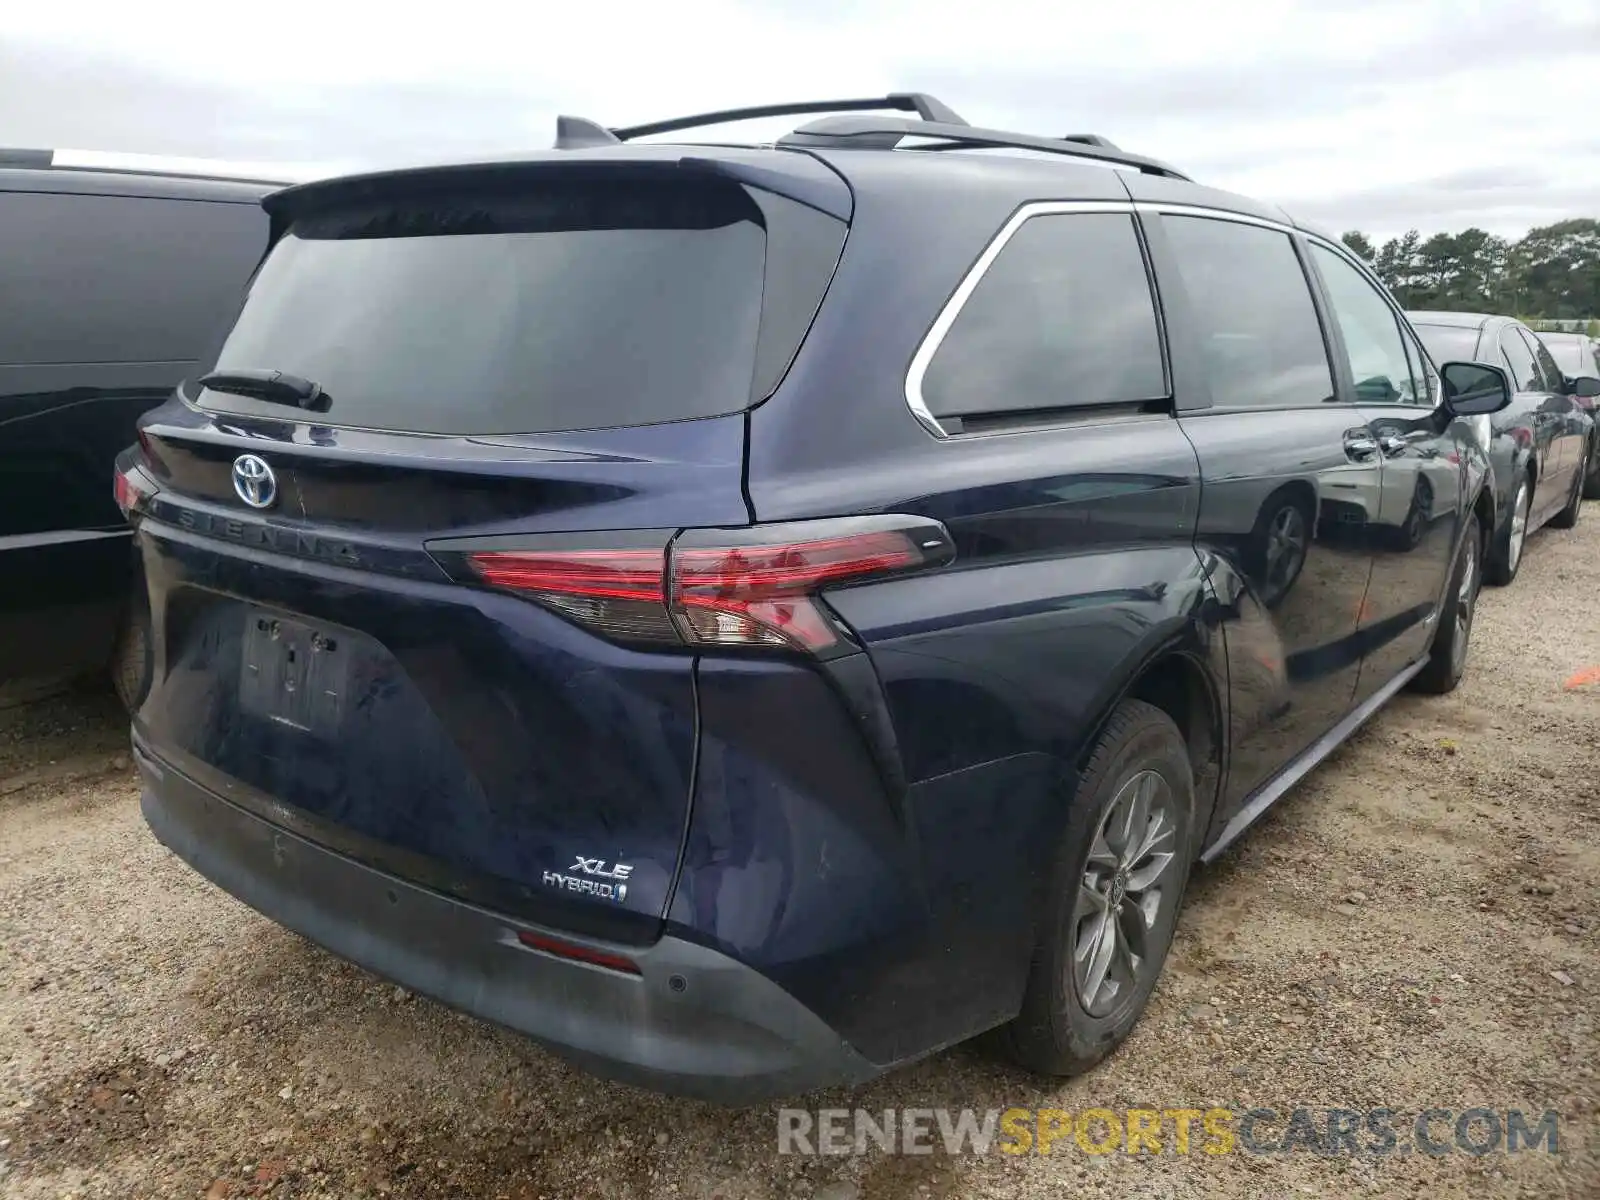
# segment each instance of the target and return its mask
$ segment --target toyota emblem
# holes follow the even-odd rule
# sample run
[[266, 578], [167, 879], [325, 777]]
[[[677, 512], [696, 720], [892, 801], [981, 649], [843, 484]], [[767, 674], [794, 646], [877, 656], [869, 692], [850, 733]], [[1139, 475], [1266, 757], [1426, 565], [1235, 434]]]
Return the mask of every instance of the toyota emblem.
[[236, 493], [243, 502], [253, 508], [263, 509], [270, 507], [277, 499], [277, 482], [273, 471], [266, 461], [254, 454], [244, 454], [235, 459], [232, 469], [232, 481]]

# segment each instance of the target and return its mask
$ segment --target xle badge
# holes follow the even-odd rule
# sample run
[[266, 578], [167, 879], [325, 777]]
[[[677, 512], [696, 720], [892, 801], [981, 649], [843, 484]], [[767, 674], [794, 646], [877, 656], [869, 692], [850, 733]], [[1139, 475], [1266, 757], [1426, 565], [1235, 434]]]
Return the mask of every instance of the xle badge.
[[602, 859], [594, 859], [578, 856], [565, 874], [547, 870], [543, 874], [544, 885], [619, 902], [624, 902], [628, 891], [626, 882], [633, 868], [631, 864], [609, 863]]

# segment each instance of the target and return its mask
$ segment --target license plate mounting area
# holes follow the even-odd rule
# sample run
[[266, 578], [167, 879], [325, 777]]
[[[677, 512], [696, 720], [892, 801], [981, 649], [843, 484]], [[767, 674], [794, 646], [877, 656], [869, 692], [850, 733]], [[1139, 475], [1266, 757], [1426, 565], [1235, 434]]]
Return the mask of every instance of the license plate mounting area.
[[240, 703], [243, 711], [306, 732], [327, 736], [337, 733], [342, 720], [348, 682], [350, 649], [340, 635], [318, 630], [309, 625], [265, 612], [251, 611], [246, 614], [240, 677]]

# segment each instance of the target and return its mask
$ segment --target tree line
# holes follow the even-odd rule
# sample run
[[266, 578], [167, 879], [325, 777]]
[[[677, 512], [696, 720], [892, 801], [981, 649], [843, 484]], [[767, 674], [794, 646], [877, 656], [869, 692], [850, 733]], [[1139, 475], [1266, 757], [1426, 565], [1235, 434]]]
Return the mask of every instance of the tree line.
[[1521, 316], [1527, 320], [1587, 320], [1590, 334], [1600, 333], [1600, 219], [1577, 218], [1534, 229], [1515, 242], [1473, 227], [1457, 233], [1437, 233], [1425, 239], [1414, 229], [1377, 247], [1359, 230], [1343, 234], [1343, 243], [1366, 260], [1406, 309], [1474, 311]]

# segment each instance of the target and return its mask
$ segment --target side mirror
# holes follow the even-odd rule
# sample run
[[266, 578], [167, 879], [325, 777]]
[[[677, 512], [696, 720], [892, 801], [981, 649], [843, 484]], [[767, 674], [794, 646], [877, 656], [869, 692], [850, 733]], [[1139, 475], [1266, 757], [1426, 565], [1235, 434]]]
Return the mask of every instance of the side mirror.
[[1600, 397], [1600, 379], [1592, 376], [1580, 376], [1569, 380], [1567, 390], [1569, 395], [1580, 398], [1591, 398]]
[[1473, 362], [1449, 362], [1440, 368], [1444, 396], [1443, 405], [1452, 416], [1463, 417], [1489, 415], [1504, 409], [1511, 401], [1511, 389], [1508, 376], [1503, 369], [1489, 364]]

